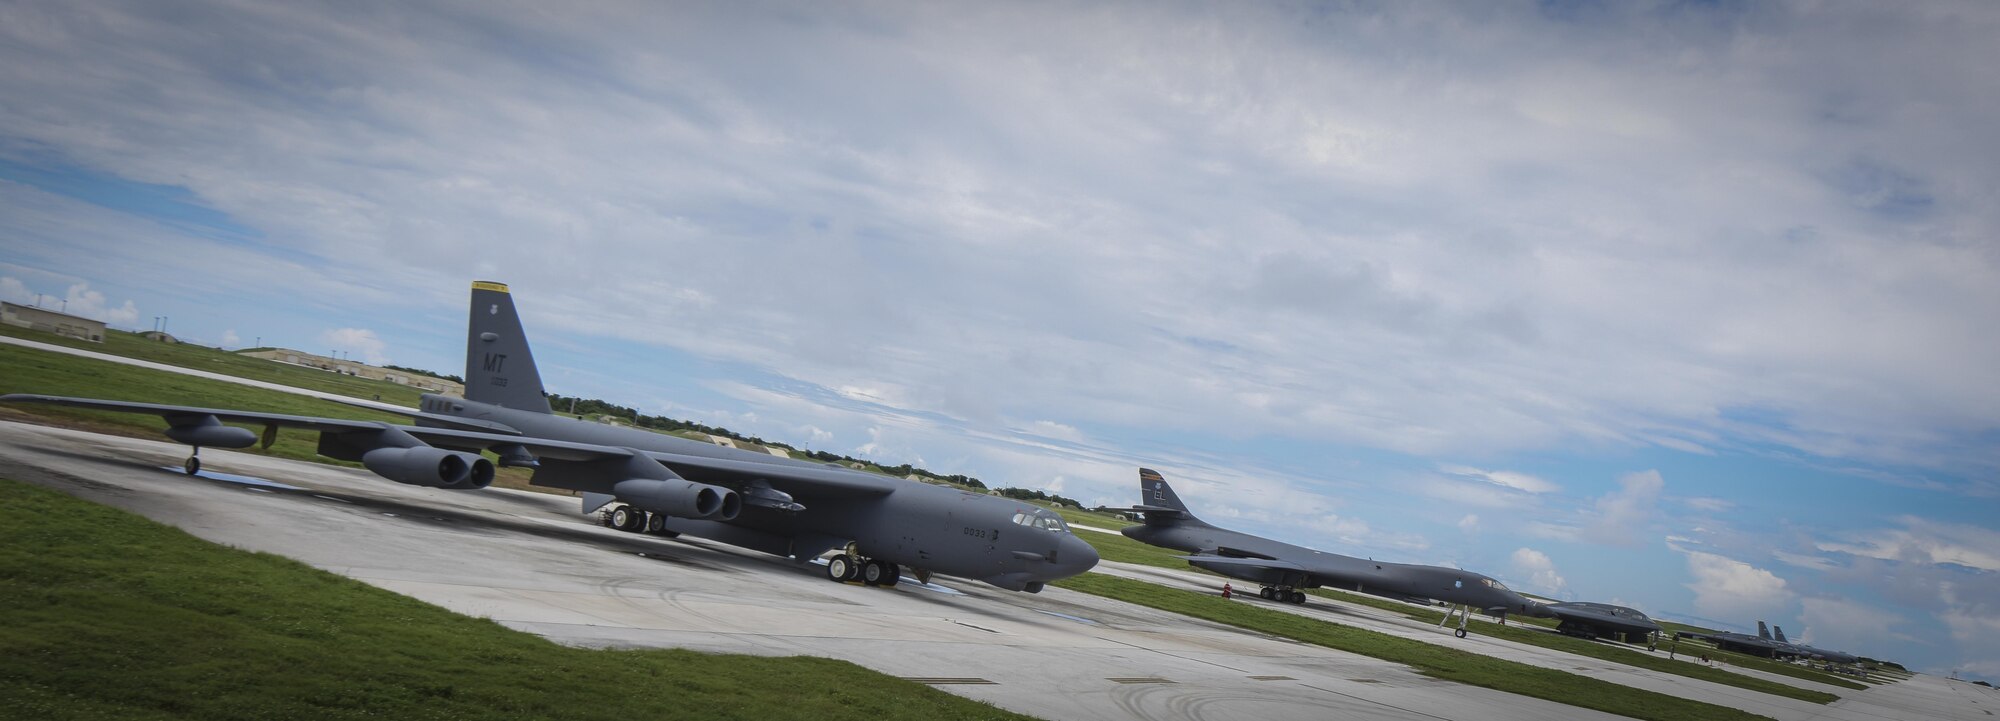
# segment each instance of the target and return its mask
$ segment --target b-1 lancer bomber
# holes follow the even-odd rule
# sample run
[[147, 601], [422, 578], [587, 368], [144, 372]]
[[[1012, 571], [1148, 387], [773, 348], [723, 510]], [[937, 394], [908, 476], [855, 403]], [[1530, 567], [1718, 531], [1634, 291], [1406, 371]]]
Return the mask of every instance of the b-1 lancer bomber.
[[[1315, 550], [1218, 527], [1196, 518], [1157, 471], [1141, 468], [1140, 476], [1141, 504], [1127, 510], [1143, 514], [1143, 524], [1121, 528], [1123, 535], [1148, 544], [1191, 553], [1180, 557], [1192, 565], [1230, 577], [1262, 584], [1260, 597], [1296, 604], [1305, 604], [1306, 594], [1301, 590], [1318, 587], [1336, 588], [1406, 600], [1441, 601], [1458, 606], [1460, 620], [1454, 635], [1464, 638], [1470, 609], [1503, 619], [1509, 613], [1534, 614], [1540, 606], [1487, 576], [1454, 568], [1381, 562]], [[1453, 616], [1449, 610], [1439, 627]]]
[[[584, 514], [617, 504], [608, 516], [620, 530], [668, 535], [682, 533], [807, 562], [831, 553], [825, 572], [836, 581], [860, 580], [872, 586], [894, 586], [906, 567], [921, 581], [932, 572], [982, 581], [1007, 590], [1039, 592], [1046, 582], [1081, 574], [1096, 565], [1098, 554], [1051, 511], [1010, 499], [653, 433], [552, 414], [509, 290], [501, 283], [474, 282], [470, 302], [464, 398], [425, 393], [419, 410], [399, 409], [414, 425], [93, 399], [17, 394], [0, 399], [156, 415], [167, 422], [166, 437], [195, 448], [184, 470], [199, 473], [201, 447], [241, 448], [274, 442], [279, 427], [317, 431], [319, 455], [355, 462], [392, 481], [441, 489], [477, 490], [492, 483], [496, 463], [481, 453], [492, 452], [500, 466], [533, 468], [531, 485], [582, 492]], [[228, 423], [265, 427], [261, 434]]]

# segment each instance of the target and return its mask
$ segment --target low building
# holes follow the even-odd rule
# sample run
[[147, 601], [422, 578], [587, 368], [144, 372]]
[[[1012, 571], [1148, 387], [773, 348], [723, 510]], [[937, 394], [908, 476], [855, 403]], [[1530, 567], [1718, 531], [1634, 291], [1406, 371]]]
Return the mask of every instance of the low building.
[[106, 330], [104, 322], [37, 307], [20, 305], [9, 302], [0, 302], [0, 322], [16, 326], [94, 342], [103, 342]]
[[464, 392], [463, 383], [432, 376], [395, 369], [382, 368], [350, 360], [340, 359], [289, 349], [280, 348], [242, 351], [242, 355], [307, 367], [353, 376], [387, 381], [417, 388], [434, 393], [463, 397]]

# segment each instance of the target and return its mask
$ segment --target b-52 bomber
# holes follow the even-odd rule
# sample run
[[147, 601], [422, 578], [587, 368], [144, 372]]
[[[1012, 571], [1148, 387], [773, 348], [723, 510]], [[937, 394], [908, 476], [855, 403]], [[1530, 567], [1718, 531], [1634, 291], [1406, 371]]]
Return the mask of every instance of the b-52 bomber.
[[[1143, 514], [1143, 524], [1123, 528], [1120, 533], [1143, 543], [1191, 553], [1180, 557], [1192, 565], [1230, 577], [1262, 584], [1260, 597], [1301, 605], [1307, 600], [1303, 589], [1322, 587], [1342, 589], [1406, 600], [1441, 601], [1458, 606], [1459, 623], [1454, 635], [1465, 638], [1470, 609], [1503, 619], [1510, 613], [1535, 614], [1541, 605], [1512, 591], [1493, 578], [1454, 568], [1381, 562], [1319, 551], [1214, 526], [1196, 517], [1157, 471], [1142, 468], [1139, 472], [1142, 504], [1125, 510]], [[1451, 619], [1449, 611], [1439, 626]]]
[[[691, 535], [807, 562], [831, 553], [825, 571], [832, 580], [893, 587], [906, 566], [922, 581], [932, 572], [977, 580], [1011, 591], [1039, 592], [1046, 582], [1081, 574], [1096, 565], [1098, 554], [1051, 511], [1010, 499], [647, 432], [552, 414], [507, 285], [475, 281], [471, 291], [464, 398], [425, 393], [419, 410], [399, 410], [416, 421], [409, 425], [107, 400], [19, 394], [0, 396], [4, 400], [158, 415], [167, 422], [166, 437], [195, 448], [184, 469], [197, 474], [201, 447], [241, 448], [274, 442], [279, 427], [317, 431], [319, 455], [360, 463], [377, 475], [406, 484], [453, 490], [477, 490], [492, 483], [496, 455], [499, 466], [533, 468], [531, 485], [580, 491], [586, 515], [616, 502], [612, 519], [622, 531]], [[228, 423], [265, 426], [261, 434]]]

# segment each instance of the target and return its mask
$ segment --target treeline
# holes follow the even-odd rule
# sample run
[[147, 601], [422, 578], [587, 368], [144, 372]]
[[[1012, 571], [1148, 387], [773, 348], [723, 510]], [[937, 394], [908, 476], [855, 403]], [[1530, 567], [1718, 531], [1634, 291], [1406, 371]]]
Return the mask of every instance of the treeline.
[[1022, 500], [1036, 500], [1049, 502], [1059, 505], [1064, 505], [1079, 508], [1083, 508], [1082, 504], [1078, 501], [1058, 495], [1047, 493], [1043, 491], [1009, 487], [996, 490], [999, 494], [1006, 497]]
[[381, 367], [387, 369], [396, 370], [418, 375], [426, 376], [450, 381], [462, 384], [464, 383], [462, 378], [456, 375], [447, 375], [423, 369], [388, 364]]
[[[596, 399], [586, 399], [546, 393], [551, 409], [563, 412], [572, 412], [584, 416], [610, 416], [628, 420], [639, 427], [663, 431], [692, 431], [760, 445], [791, 449], [790, 445], [736, 433], [725, 428], [660, 416], [645, 416], [636, 409]], [[972, 488], [985, 489], [985, 485], [976, 478], [963, 475], [941, 475], [907, 464], [895, 466], [884, 466], [865, 460], [823, 451], [801, 451], [805, 456], [821, 462], [875, 466], [887, 474], [903, 477], [921, 475]]]

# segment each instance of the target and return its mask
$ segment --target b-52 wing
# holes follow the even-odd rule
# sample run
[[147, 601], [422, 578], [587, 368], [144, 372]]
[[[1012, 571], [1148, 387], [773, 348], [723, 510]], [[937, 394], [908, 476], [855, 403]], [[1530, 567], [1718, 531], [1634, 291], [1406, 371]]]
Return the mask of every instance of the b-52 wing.
[[[401, 482], [444, 488], [481, 488], [491, 482], [492, 465], [477, 452], [494, 450], [505, 464], [538, 467], [537, 474], [602, 481], [609, 485], [635, 479], [649, 481], [681, 480], [743, 488], [771, 487], [781, 491], [813, 496], [873, 496], [893, 491], [892, 480], [841, 468], [782, 463], [769, 463], [531, 437], [495, 422], [489, 425], [506, 431], [485, 431], [403, 425], [381, 422], [122, 401], [26, 394], [0, 395], [0, 401], [36, 403], [161, 416], [168, 424], [167, 437], [197, 447], [245, 448], [259, 442], [259, 434], [222, 423], [264, 424], [261, 440], [266, 448], [274, 441], [276, 428], [297, 428], [321, 433], [319, 454], [362, 463], [377, 474]], [[190, 458], [189, 473], [199, 469], [198, 461]]]

